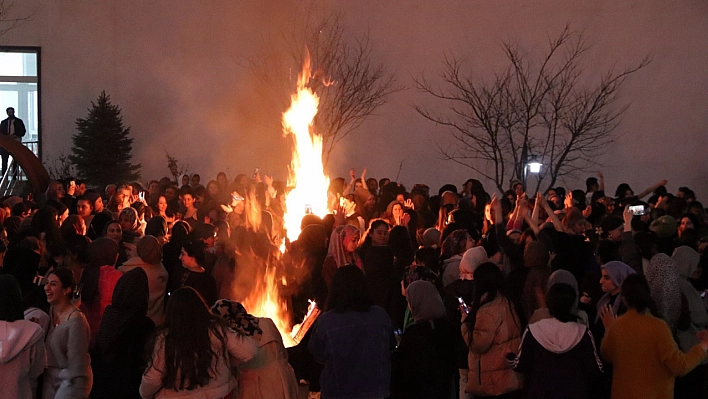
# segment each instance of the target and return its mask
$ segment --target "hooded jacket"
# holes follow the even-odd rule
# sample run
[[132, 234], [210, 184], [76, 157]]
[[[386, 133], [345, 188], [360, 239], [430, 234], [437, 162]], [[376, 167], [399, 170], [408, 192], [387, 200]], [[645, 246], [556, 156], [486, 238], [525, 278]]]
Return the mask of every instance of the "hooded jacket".
[[514, 370], [525, 374], [529, 399], [542, 398], [577, 398], [581, 399], [586, 397], [594, 378], [602, 372], [602, 365], [591, 333], [584, 324], [573, 322], [564, 323], [554, 318], [541, 320], [529, 325], [523, 336], [519, 352], [513, 363]]
[[37, 387], [37, 379], [44, 370], [45, 364], [44, 332], [39, 325], [30, 321], [22, 320], [12, 322], [0, 321], [0, 383], [3, 397], [22, 399], [32, 399]]
[[469, 371], [466, 392], [482, 396], [491, 396], [500, 395], [522, 389], [523, 381], [521, 375], [513, 371], [506, 361], [506, 355], [518, 350], [521, 340], [520, 323], [511, 303], [507, 298], [498, 295], [495, 299], [478, 308], [474, 329], [471, 333], [467, 327], [467, 323], [463, 323], [461, 329], [463, 338], [469, 347], [468, 359]]

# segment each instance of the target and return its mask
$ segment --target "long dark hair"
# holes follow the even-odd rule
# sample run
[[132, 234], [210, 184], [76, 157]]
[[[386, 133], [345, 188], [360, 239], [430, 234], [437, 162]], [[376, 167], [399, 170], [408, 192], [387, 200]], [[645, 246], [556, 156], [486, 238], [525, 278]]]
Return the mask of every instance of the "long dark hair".
[[651, 291], [649, 286], [645, 277], [637, 274], [632, 274], [623, 281], [621, 288], [622, 299], [624, 300], [627, 307], [632, 308], [641, 313], [649, 310], [651, 314], [656, 317], [660, 317], [657, 308], [656, 304], [651, 296]]
[[346, 265], [337, 269], [333, 277], [326, 308], [326, 310], [333, 310], [337, 313], [343, 313], [347, 311], [357, 311], [361, 312], [368, 311], [373, 304], [365, 288], [365, 280], [363, 272], [356, 265]]
[[564, 323], [578, 321], [578, 316], [573, 311], [574, 306], [577, 304], [578, 299], [575, 290], [571, 285], [562, 283], [554, 284], [549, 288], [546, 298], [547, 307], [551, 316]]
[[[212, 314], [200, 294], [191, 287], [182, 287], [173, 292], [167, 307], [165, 322], [160, 330], [156, 333], [155, 338], [164, 337], [164, 348], [165, 368], [162, 380], [163, 387], [167, 389], [180, 390], [192, 390], [208, 384], [212, 374], [216, 372], [212, 366], [214, 357], [221, 356], [227, 357], [226, 340], [226, 324], [221, 318]], [[214, 335], [220, 343], [220, 348], [212, 347], [211, 336]]]
[[18, 320], [23, 320], [24, 317], [21, 291], [19, 283], [13, 276], [7, 275], [0, 275], [0, 320], [11, 322]]
[[88, 244], [86, 251], [88, 263], [84, 269], [80, 281], [81, 301], [89, 307], [94, 306], [95, 301], [100, 297], [99, 292], [99, 288], [100, 268], [107, 265], [112, 266], [115, 264], [119, 249], [118, 243], [111, 239], [106, 237], [101, 237]]
[[476, 319], [476, 315], [479, 309], [486, 304], [492, 302], [499, 295], [506, 299], [510, 307], [511, 303], [506, 298], [503, 293], [505, 281], [504, 274], [495, 263], [485, 262], [480, 265], [474, 272], [475, 290], [474, 297], [469, 314], [465, 321], [469, 332], [469, 341], [471, 342]]

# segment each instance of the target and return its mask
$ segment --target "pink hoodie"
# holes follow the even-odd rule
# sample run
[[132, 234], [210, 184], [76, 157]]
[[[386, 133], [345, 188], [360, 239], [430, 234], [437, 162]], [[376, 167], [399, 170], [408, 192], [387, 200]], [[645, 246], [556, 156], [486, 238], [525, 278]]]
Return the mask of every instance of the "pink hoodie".
[[0, 321], [0, 385], [3, 397], [23, 399], [32, 399], [37, 387], [37, 379], [44, 369], [45, 365], [45, 358], [44, 333], [41, 327], [34, 322], [23, 320], [18, 320], [13, 322]]

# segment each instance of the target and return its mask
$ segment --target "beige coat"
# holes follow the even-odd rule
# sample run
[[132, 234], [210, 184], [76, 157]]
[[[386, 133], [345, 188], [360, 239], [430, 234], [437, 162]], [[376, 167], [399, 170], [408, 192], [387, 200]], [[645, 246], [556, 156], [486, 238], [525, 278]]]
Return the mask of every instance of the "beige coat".
[[523, 383], [521, 374], [515, 372], [508, 366], [505, 358], [508, 353], [517, 353], [521, 340], [520, 323], [509, 300], [498, 295], [493, 301], [484, 305], [478, 310], [471, 342], [470, 343], [467, 323], [462, 323], [462, 334], [469, 347], [468, 358], [469, 371], [466, 392], [482, 396], [496, 396], [521, 389]]

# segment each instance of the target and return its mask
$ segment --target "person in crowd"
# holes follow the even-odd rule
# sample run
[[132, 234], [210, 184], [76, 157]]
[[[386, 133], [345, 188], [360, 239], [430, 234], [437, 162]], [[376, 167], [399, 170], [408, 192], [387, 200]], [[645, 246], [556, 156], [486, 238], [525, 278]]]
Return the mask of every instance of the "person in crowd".
[[361, 238], [358, 250], [358, 254], [362, 257], [364, 257], [368, 248], [374, 246], [387, 246], [389, 241], [390, 228], [389, 223], [382, 219], [376, 219], [372, 220], [368, 229]]
[[42, 398], [46, 399], [59, 398], [74, 399], [88, 398], [93, 384], [93, 375], [91, 370], [89, 353], [90, 329], [88, 321], [84, 315], [72, 302], [75, 287], [71, 270], [64, 268], [52, 270], [48, 276], [44, 290], [48, 301], [51, 306], [50, 313], [51, 320], [50, 327], [45, 340], [47, 361], [43, 379]]
[[[577, 317], [577, 321], [589, 327], [588, 314], [579, 308], [580, 301], [579, 296], [578, 282], [571, 273], [562, 269], [558, 269], [549, 276], [547, 284], [547, 290], [550, 290], [553, 285], [558, 284], [566, 284], [572, 287], [575, 291], [576, 302], [571, 310]], [[529, 325], [541, 320], [553, 317], [550, 312], [547, 306], [547, 298], [546, 301], [546, 307], [540, 308], [534, 311], [528, 322]]]
[[392, 356], [392, 379], [391, 398], [449, 398], [454, 374], [454, 352], [450, 338], [452, 333], [445, 319], [445, 308], [436, 287], [430, 282], [420, 280], [410, 283], [406, 289], [406, 298], [415, 322], [402, 334], [400, 343]]
[[567, 284], [559, 283], [551, 286], [546, 297], [547, 308], [551, 316], [530, 324], [524, 333], [519, 351], [513, 362], [514, 370], [524, 374], [528, 399], [576, 398], [581, 399], [588, 397], [589, 388], [603, 369], [592, 334], [585, 324], [579, 319], [576, 310], [578, 300], [577, 289]]
[[[679, 275], [679, 283], [682, 299], [682, 307], [675, 335], [679, 348], [686, 354], [698, 341], [695, 335], [700, 331], [706, 330], [708, 326], [708, 313], [703, 300], [691, 283], [689, 279], [695, 272], [700, 261], [700, 254], [688, 246], [680, 246], [673, 251], [672, 259], [677, 266]], [[685, 376], [676, 379], [675, 398], [700, 398], [705, 397], [705, 377], [708, 370], [708, 361], [704, 361]]]
[[384, 398], [389, 396], [391, 379], [391, 351], [395, 344], [391, 322], [384, 309], [372, 305], [366, 294], [364, 275], [360, 268], [354, 265], [345, 265], [337, 269], [333, 277], [325, 312], [317, 319], [308, 347], [316, 360], [324, 365], [320, 380], [322, 396], [326, 398], [346, 398], [351, 397]]
[[167, 239], [168, 233], [168, 226], [166, 221], [163, 217], [159, 216], [154, 216], [147, 221], [145, 229], [145, 236], [150, 235], [156, 238], [161, 245], [163, 245], [169, 240]]
[[137, 256], [130, 259], [117, 269], [119, 272], [126, 273], [136, 268], [141, 268], [147, 274], [149, 289], [149, 297], [148, 302], [147, 315], [153, 322], [155, 326], [159, 326], [163, 323], [165, 312], [165, 300], [169, 276], [162, 262], [162, 248], [158, 239], [149, 235], [147, 235], [141, 239], [137, 245]]
[[111, 303], [114, 289], [118, 280], [122, 276], [121, 272], [115, 269], [115, 264], [118, 257], [118, 245], [113, 239], [103, 237], [91, 242], [87, 248], [88, 263], [83, 271], [76, 295], [81, 300], [79, 308], [85, 316], [90, 327], [90, 337], [92, 347], [105, 310]]
[[76, 215], [71, 215], [61, 224], [60, 231], [62, 235], [62, 239], [66, 242], [70, 237], [77, 235], [84, 236], [86, 233], [86, 226], [84, 220], [80, 216]]
[[659, 316], [665, 321], [672, 332], [676, 331], [681, 313], [682, 303], [678, 269], [676, 263], [667, 255], [663, 253], [658, 253], [652, 257], [649, 265], [645, 273], [646, 279], [651, 289], [651, 293], [652, 297], [655, 302]]
[[2, 387], [2, 395], [9, 398], [26, 399], [36, 398], [38, 379], [45, 369], [45, 357], [44, 332], [41, 326], [37, 323], [24, 319], [21, 291], [19, 283], [13, 276], [5, 275], [0, 275], [0, 383]]
[[157, 201], [155, 210], [158, 216], [160, 216], [164, 218], [168, 224], [168, 226], [172, 224], [175, 220], [174, 215], [170, 209], [169, 204], [167, 199], [164, 195], [160, 195]]
[[625, 314], [617, 318], [611, 313], [605, 313], [603, 317], [608, 325], [606, 334], [601, 345], [601, 357], [613, 365], [612, 398], [674, 398], [674, 377], [687, 374], [705, 358], [708, 350], [708, 332], [704, 331], [698, 333], [698, 343], [685, 354], [679, 349], [667, 324], [656, 316], [656, 308], [649, 285], [644, 277], [636, 274], [627, 277], [622, 284], [621, 295], [628, 309]]
[[469, 348], [468, 360], [469, 370], [466, 391], [477, 397], [520, 398], [523, 380], [520, 374], [514, 372], [511, 367], [506, 366], [506, 356], [510, 353], [516, 354], [521, 342], [521, 326], [512, 302], [503, 294], [504, 274], [495, 263], [485, 262], [474, 270], [475, 292], [469, 314], [462, 312], [462, 335]]
[[138, 212], [132, 207], [127, 207], [120, 212], [117, 220], [120, 223], [123, 235], [129, 235], [135, 237], [140, 237], [143, 235], [144, 227], [140, 223]]
[[173, 282], [172, 292], [182, 287], [192, 287], [202, 296], [207, 303], [212, 303], [216, 302], [217, 298], [216, 282], [213, 276], [207, 272], [203, 265], [205, 260], [204, 244], [200, 241], [192, 238], [183, 243], [180, 256], [181, 267], [174, 271], [176, 276]]
[[331, 234], [329, 244], [328, 253], [323, 266], [323, 276], [328, 287], [331, 286], [333, 277], [337, 269], [349, 264], [353, 264], [363, 270], [363, 263], [357, 251], [360, 239], [360, 231], [357, 227], [350, 225], [342, 225], [336, 227]]
[[194, 228], [199, 220], [198, 219], [198, 210], [195, 204], [195, 200], [194, 195], [192, 189], [189, 188], [181, 190], [181, 195], [182, 205], [184, 209], [182, 220], [190, 224]]
[[170, 240], [163, 246], [163, 264], [169, 275], [168, 288], [170, 292], [175, 284], [174, 281], [178, 271], [181, 270], [181, 263], [180, 258], [183, 245], [189, 240], [190, 236], [191, 228], [187, 222], [179, 221], [173, 225]]
[[254, 317], [248, 313], [241, 303], [225, 299], [220, 299], [211, 307], [211, 312], [227, 321], [230, 328], [242, 335], [253, 339], [258, 349], [256, 355], [250, 360], [235, 367], [238, 384], [236, 399], [298, 399], [298, 387], [293, 369], [288, 362], [288, 355], [283, 344], [282, 338], [272, 319], [264, 317]]
[[[460, 278], [460, 263], [464, 254], [474, 246], [474, 243], [466, 229], [458, 229], [449, 234], [442, 244], [441, 258], [443, 258], [442, 269], [442, 282], [444, 288]], [[486, 261], [486, 252], [485, 259]]]
[[117, 282], [112, 298], [112, 303], [105, 310], [96, 338], [96, 344], [90, 353], [94, 380], [91, 396], [98, 398], [140, 398], [139, 389], [141, 378], [146, 366], [143, 357], [146, 345], [154, 331], [155, 325], [147, 316], [149, 292], [147, 275], [143, 269], [135, 268], [122, 276]]
[[167, 308], [165, 323], [155, 336], [150, 359], [139, 388], [140, 396], [145, 399], [183, 397], [226, 398], [236, 387], [237, 383], [230, 369], [237, 362], [247, 362], [257, 354], [257, 347], [253, 339], [231, 330], [223, 319], [212, 314], [201, 295], [191, 287], [183, 287], [173, 292]]

